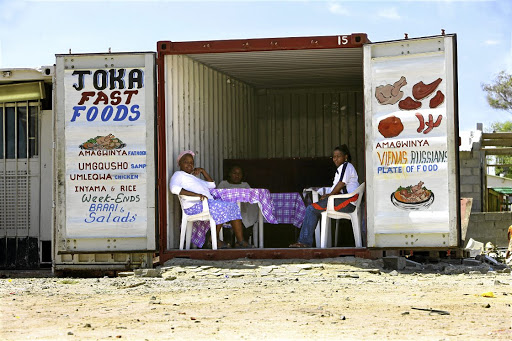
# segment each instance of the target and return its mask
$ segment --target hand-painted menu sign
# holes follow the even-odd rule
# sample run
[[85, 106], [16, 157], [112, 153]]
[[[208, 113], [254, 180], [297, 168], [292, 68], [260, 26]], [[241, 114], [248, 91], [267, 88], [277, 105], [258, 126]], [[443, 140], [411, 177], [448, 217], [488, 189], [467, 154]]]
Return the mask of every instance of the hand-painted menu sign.
[[65, 152], [66, 166], [66, 227], [68, 236], [85, 237], [111, 236], [126, 237], [146, 237], [147, 221], [146, 189], [147, 183], [146, 164], [147, 160], [144, 68], [113, 68], [104, 69], [66, 70], [64, 76], [65, 98], [65, 133], [66, 147]]
[[445, 98], [446, 88], [444, 58], [443, 54], [412, 57], [408, 60], [388, 58], [372, 61], [372, 78], [375, 86], [372, 90], [373, 162], [374, 194], [375, 210], [374, 229], [375, 233], [399, 233], [405, 231], [412, 232], [416, 228], [423, 233], [434, 232], [448, 232], [449, 228], [447, 127]]

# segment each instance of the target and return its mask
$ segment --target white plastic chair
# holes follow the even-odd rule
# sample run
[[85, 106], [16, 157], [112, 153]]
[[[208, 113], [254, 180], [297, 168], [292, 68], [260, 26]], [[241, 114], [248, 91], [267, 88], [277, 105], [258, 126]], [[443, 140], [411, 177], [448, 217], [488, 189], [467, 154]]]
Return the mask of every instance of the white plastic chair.
[[182, 211], [182, 219], [180, 237], [180, 250], [183, 250], [185, 246], [185, 239], [186, 241], [186, 250], [190, 249], [191, 238], [192, 232], [193, 222], [198, 221], [209, 221], [210, 225], [211, 234], [212, 242], [212, 249], [217, 250], [217, 233], [216, 226], [215, 222], [209, 212], [208, 200], [206, 199], [202, 201], [203, 209], [200, 213], [193, 215], [188, 215], [184, 212], [183, 205], [183, 199], [190, 201], [200, 201], [200, 197], [195, 197], [182, 195], [178, 195]]
[[[341, 219], [350, 219], [352, 225], [355, 243], [355, 247], [362, 247], [361, 228], [361, 221], [362, 213], [361, 204], [365, 188], [365, 183], [363, 182], [355, 191], [347, 194], [329, 195], [326, 211], [321, 213], [321, 233], [320, 242], [321, 248], [326, 248], [328, 244], [328, 239], [330, 239], [330, 218], [338, 220]], [[338, 198], [349, 198], [357, 194], [359, 195], [356, 201], [353, 203], [357, 208], [351, 213], [338, 212], [334, 208], [334, 200]], [[338, 235], [338, 222], [336, 222], [335, 243], [337, 243]]]
[[[319, 197], [324, 194], [326, 190], [330, 188], [331, 187], [310, 187], [312, 188], [307, 188], [303, 190], [303, 196], [304, 198], [309, 191], [312, 195], [312, 202], [314, 203], [319, 201]], [[315, 229], [315, 237], [316, 247], [319, 247], [321, 238], [321, 235], [320, 220], [319, 220]]]

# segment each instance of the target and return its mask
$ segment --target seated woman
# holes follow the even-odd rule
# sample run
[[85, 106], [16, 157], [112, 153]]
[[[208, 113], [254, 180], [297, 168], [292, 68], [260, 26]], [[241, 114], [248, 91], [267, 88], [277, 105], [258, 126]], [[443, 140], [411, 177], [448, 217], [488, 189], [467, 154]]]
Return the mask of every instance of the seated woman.
[[[319, 201], [308, 206], [306, 209], [305, 217], [301, 229], [298, 241], [288, 246], [292, 248], [306, 248], [312, 246], [315, 229], [322, 212], [326, 210], [328, 198], [331, 195], [351, 193], [359, 187], [358, 176], [354, 166], [350, 163], [351, 157], [348, 147], [345, 144], [334, 148], [332, 159], [337, 168], [334, 178], [333, 184], [331, 188], [327, 190], [327, 194], [321, 196]], [[336, 210], [342, 212], [350, 213], [354, 211], [356, 207], [351, 203], [357, 201], [357, 195], [352, 197], [335, 199], [334, 204]]]
[[[242, 182], [243, 176], [243, 172], [240, 166], [234, 165], [229, 169], [227, 179], [220, 182], [217, 188], [222, 189], [243, 188], [247, 189], [252, 187], [246, 182]], [[243, 226], [248, 227], [253, 226], [257, 222], [259, 211], [258, 204], [254, 204], [242, 202], [240, 207], [242, 218]]]
[[[199, 197], [201, 201], [207, 199], [211, 216], [215, 222], [218, 236], [223, 223], [230, 222], [237, 240], [234, 247], [241, 248], [251, 248], [252, 246], [243, 239], [243, 230], [240, 211], [236, 203], [214, 200], [210, 193], [209, 189], [215, 188], [215, 183], [208, 173], [202, 168], [194, 168], [194, 158], [195, 154], [192, 151], [188, 150], [183, 152], [178, 156], [177, 160], [180, 170], [174, 173], [170, 181], [170, 189], [173, 194]], [[184, 199], [182, 203], [185, 213], [192, 215], [202, 212], [202, 203]], [[229, 246], [218, 239], [218, 248], [225, 248]], [[196, 176], [203, 175], [205, 181]]]

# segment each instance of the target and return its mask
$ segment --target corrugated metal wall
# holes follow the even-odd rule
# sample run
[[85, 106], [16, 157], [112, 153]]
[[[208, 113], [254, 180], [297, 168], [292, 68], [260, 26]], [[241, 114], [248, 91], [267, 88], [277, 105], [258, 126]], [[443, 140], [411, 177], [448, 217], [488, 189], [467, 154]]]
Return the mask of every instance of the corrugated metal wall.
[[352, 159], [361, 180], [364, 176], [364, 134], [363, 95], [362, 90], [339, 88], [309, 88], [300, 89], [259, 90], [257, 98], [257, 115], [258, 143], [257, 158], [310, 157], [331, 156], [333, 148], [341, 144], [347, 144], [352, 155]]
[[[166, 69], [166, 102], [168, 183], [174, 171], [178, 170], [175, 159], [182, 150], [189, 149], [196, 151], [196, 166], [205, 168], [217, 183], [222, 180], [222, 163], [225, 158], [269, 158], [330, 156], [334, 146], [346, 143], [351, 151], [354, 164], [362, 182], [364, 175], [364, 126], [362, 89], [348, 88], [256, 89], [183, 55], [170, 55], [165, 57]], [[168, 248], [177, 248], [179, 239], [180, 213], [179, 201], [168, 191]]]
[[[190, 149], [196, 152], [196, 166], [205, 168], [217, 183], [222, 180], [222, 161], [227, 158], [256, 158], [256, 117], [254, 113], [255, 103], [255, 92], [251, 87], [239, 81], [199, 63], [184, 55], [170, 55], [165, 57], [166, 69], [166, 101], [167, 143], [168, 183], [174, 171], [178, 170], [175, 160], [178, 154], [183, 150]], [[168, 191], [168, 220], [169, 224], [168, 241], [169, 248], [177, 248], [179, 240], [179, 214], [174, 214], [180, 211], [179, 201]]]

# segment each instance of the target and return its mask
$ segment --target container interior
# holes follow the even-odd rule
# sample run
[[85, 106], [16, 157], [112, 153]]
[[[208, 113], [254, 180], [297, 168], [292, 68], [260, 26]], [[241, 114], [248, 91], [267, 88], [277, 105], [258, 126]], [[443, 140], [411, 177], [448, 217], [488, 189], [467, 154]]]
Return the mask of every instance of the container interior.
[[[269, 159], [298, 159], [325, 158], [330, 156], [334, 147], [341, 144], [347, 144], [352, 154], [352, 161], [358, 173], [360, 182], [364, 181], [363, 55], [363, 47], [347, 48], [187, 54], [164, 55], [167, 168], [167, 185], [174, 171], [179, 170], [175, 160], [181, 150], [190, 149], [196, 152], [196, 167], [205, 168], [217, 183], [223, 180], [225, 159], [250, 160], [261, 168], [270, 167]], [[179, 247], [181, 209], [177, 198], [168, 190], [167, 231], [167, 249], [175, 249]], [[302, 169], [293, 169], [297, 163], [291, 163], [289, 168], [266, 170], [270, 177], [273, 172], [300, 173]], [[266, 184], [264, 180], [257, 184]]]

